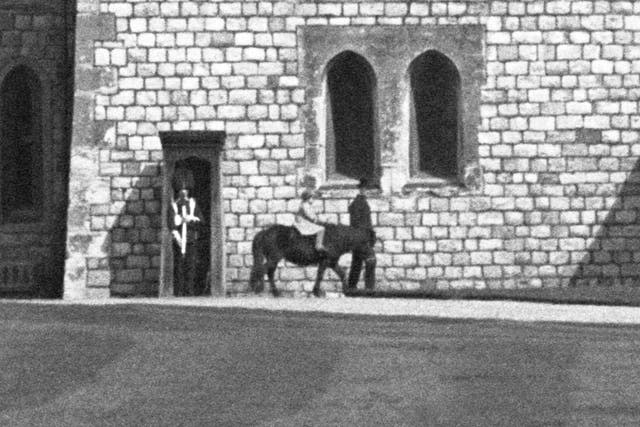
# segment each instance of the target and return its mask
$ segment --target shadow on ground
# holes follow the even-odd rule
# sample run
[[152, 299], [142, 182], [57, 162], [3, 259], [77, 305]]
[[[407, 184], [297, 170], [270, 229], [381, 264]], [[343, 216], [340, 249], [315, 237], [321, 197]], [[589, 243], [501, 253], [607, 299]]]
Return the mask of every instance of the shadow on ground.
[[300, 411], [324, 391], [338, 359], [341, 347], [328, 342], [324, 331], [298, 326], [287, 330], [285, 317], [270, 323], [266, 316], [231, 317], [229, 313], [213, 313], [200, 310], [137, 308], [69, 307], [65, 309], [42, 308], [32, 316], [10, 311], [3, 311], [4, 326], [0, 331], [0, 358], [3, 362], [0, 389], [0, 422], [17, 425], [254, 425]]
[[471, 425], [476, 426], [517, 425], [638, 425], [640, 421], [640, 385], [636, 380], [640, 364], [640, 328], [495, 321], [465, 321], [305, 313], [295, 313], [166, 306], [46, 306], [2, 303], [0, 313], [0, 373], [6, 385], [0, 388], [0, 424], [16, 426], [85, 425], [187, 426], [216, 425], [320, 426], [333, 425]]
[[0, 412], [18, 409], [23, 410], [44, 405], [60, 396], [78, 389], [95, 381], [100, 369], [107, 366], [135, 343], [125, 337], [106, 333], [94, 333], [64, 328], [60, 329], [48, 326], [35, 326], [7, 331], [0, 336], [0, 342], [2, 366], [0, 373]]

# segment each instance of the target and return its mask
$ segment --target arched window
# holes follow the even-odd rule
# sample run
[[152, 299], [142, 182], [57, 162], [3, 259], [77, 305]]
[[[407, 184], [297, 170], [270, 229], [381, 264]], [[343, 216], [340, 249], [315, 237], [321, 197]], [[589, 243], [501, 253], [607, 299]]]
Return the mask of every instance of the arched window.
[[41, 90], [38, 77], [28, 67], [20, 65], [11, 70], [2, 81], [0, 88], [0, 184], [1, 218], [3, 223], [35, 222], [41, 219], [43, 194], [41, 116]]
[[430, 50], [415, 58], [409, 68], [412, 100], [411, 133], [411, 167], [413, 175], [425, 175], [441, 178], [455, 178], [457, 174], [458, 153], [460, 130], [460, 114], [459, 107], [460, 85], [460, 75], [454, 63], [444, 55], [436, 51]]
[[327, 76], [327, 87], [328, 91], [327, 102], [327, 167], [329, 176], [335, 178], [351, 178], [355, 179], [366, 177], [372, 185], [377, 185], [375, 133], [374, 125], [375, 121], [374, 99], [375, 87], [375, 78], [373, 70], [369, 63], [361, 56], [351, 51], [346, 51], [333, 58], [328, 67]]

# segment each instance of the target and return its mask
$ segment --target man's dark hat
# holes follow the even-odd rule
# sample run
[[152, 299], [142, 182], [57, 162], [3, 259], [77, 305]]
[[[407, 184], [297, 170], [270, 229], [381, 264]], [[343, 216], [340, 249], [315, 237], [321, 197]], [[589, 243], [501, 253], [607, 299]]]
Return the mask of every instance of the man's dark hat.
[[365, 177], [361, 177], [359, 181], [358, 188], [367, 188], [368, 186], [368, 179]]
[[175, 170], [173, 180], [173, 186], [175, 190], [188, 189], [190, 190], [194, 188], [194, 179], [192, 171], [186, 168], [182, 167], [177, 167]]

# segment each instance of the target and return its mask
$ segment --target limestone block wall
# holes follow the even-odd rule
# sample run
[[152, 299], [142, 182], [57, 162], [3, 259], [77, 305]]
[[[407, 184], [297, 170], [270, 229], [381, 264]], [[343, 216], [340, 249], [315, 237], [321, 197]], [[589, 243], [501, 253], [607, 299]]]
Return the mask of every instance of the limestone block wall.
[[[79, 1], [78, 28], [101, 28], [88, 43], [76, 48], [76, 106], [70, 184], [79, 198], [71, 200], [68, 242], [83, 242], [77, 249], [70, 243], [65, 291], [80, 297], [86, 288], [101, 294], [153, 293], [157, 286], [159, 260], [160, 130], [219, 130], [227, 132], [223, 166], [224, 219], [226, 234], [227, 286], [230, 291], [245, 291], [251, 259], [251, 238], [265, 224], [292, 222], [302, 181], [311, 167], [301, 111], [309, 106], [300, 77], [302, 56], [297, 30], [303, 26], [399, 26], [478, 25], [483, 28], [484, 65], [477, 134], [478, 177], [476, 185], [408, 185], [407, 132], [388, 132], [382, 157], [382, 189], [369, 194], [379, 242], [379, 288], [562, 286], [573, 284], [635, 284], [640, 276], [640, 192], [637, 186], [640, 71], [640, 3], [628, 1], [437, 1], [405, 2], [383, 1]], [[336, 188], [320, 180], [325, 220], [347, 222], [347, 206], [356, 189]], [[315, 269], [287, 268], [280, 273], [281, 284], [294, 293], [309, 290]], [[93, 80], [83, 88], [78, 75], [90, 69]]]
[[44, 187], [47, 191], [43, 198], [44, 214], [38, 221], [25, 222], [4, 220], [0, 225], [0, 292], [19, 289], [38, 296], [56, 296], [62, 292], [62, 276], [64, 268], [68, 157], [70, 121], [71, 66], [72, 52], [70, 44], [74, 12], [68, 0], [53, 0], [45, 2], [34, 0], [5, 0], [0, 3], [0, 86], [8, 74], [17, 67], [27, 67], [32, 73], [38, 85], [40, 115], [42, 122], [37, 134], [42, 142]]

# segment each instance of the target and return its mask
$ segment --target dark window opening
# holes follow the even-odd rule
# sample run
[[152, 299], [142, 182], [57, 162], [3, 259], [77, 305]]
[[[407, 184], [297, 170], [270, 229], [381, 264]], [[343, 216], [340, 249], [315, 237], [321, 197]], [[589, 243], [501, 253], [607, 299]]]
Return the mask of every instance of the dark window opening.
[[456, 66], [444, 55], [435, 51], [427, 51], [414, 60], [410, 66], [410, 77], [412, 97], [412, 169], [414, 174], [425, 173], [438, 178], [454, 178], [457, 174], [457, 157], [459, 141], [459, 109], [460, 77]]
[[340, 54], [334, 58], [328, 68], [327, 78], [328, 90], [327, 115], [327, 142], [328, 154], [327, 163], [330, 174], [336, 174], [355, 179], [366, 177], [373, 187], [377, 185], [376, 170], [376, 153], [374, 139], [375, 135], [374, 128], [374, 105], [375, 79], [373, 70], [367, 60], [352, 52], [348, 51]]
[[41, 219], [43, 178], [42, 173], [41, 110], [39, 78], [26, 66], [17, 66], [5, 78], [0, 89], [0, 198], [2, 203], [1, 214], [3, 223], [33, 222]]

